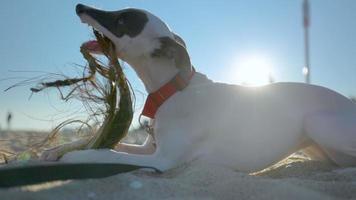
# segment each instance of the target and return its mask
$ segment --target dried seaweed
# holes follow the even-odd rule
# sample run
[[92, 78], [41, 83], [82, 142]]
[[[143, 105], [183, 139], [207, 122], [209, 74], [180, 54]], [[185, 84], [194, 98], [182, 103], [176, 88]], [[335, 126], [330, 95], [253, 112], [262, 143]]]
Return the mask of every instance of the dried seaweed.
[[[84, 121], [76, 119], [68, 119], [61, 123], [45, 138], [37, 143], [33, 144], [24, 152], [16, 155], [26, 157], [29, 155], [38, 154], [46, 148], [54, 145], [58, 134], [63, 127], [75, 123], [79, 123], [83, 126], [88, 126], [92, 133], [90, 139], [86, 138], [82, 140], [81, 146], [77, 146], [76, 149], [68, 148], [63, 153], [78, 149], [85, 149], [114, 148], [120, 140], [126, 136], [133, 117], [133, 111], [131, 95], [129, 84], [117, 58], [114, 44], [109, 39], [93, 29], [96, 38], [103, 51], [104, 56], [109, 60], [107, 66], [100, 62], [82, 45], [80, 51], [88, 64], [84, 68], [82, 77], [72, 78], [68, 78], [46, 82], [40, 82], [37, 86], [30, 89], [34, 94], [49, 88], [57, 88], [60, 94], [62, 100], [66, 101], [73, 98], [78, 99], [90, 113], [88, 120]], [[100, 127], [96, 129], [88, 123], [93, 118], [97, 119], [96, 122], [102, 120]], [[69, 88], [69, 92], [64, 95], [64, 88]]]
[[[110, 68], [106, 71], [107, 77], [109, 81], [109, 89], [105, 101], [108, 105], [106, 112], [106, 116], [103, 124], [100, 128], [94, 139], [89, 145], [90, 148], [114, 148], [117, 143], [124, 137], [125, 137], [127, 133], [132, 120], [133, 114], [132, 102], [131, 97], [130, 88], [127, 80], [118, 61], [117, 56], [114, 45], [108, 38], [104, 37], [98, 32], [94, 31], [94, 33], [100, 45], [103, 50], [104, 55], [109, 59], [110, 63]], [[117, 92], [119, 92], [120, 99], [118, 109], [116, 107], [118, 98]], [[100, 66], [98, 69], [106, 69]], [[104, 73], [104, 70], [101, 70], [100, 73]]]

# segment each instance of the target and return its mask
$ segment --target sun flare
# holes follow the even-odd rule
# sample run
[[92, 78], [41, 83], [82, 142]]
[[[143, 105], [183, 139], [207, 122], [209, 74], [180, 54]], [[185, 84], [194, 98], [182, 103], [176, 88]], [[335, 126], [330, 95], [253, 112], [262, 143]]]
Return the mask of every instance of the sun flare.
[[238, 84], [240, 84], [248, 86], [262, 86], [267, 84], [273, 82], [272, 71], [272, 66], [270, 60], [263, 56], [260, 56], [255, 55], [251, 56], [246, 56], [239, 59], [235, 63], [235, 68], [234, 72], [235, 80]]

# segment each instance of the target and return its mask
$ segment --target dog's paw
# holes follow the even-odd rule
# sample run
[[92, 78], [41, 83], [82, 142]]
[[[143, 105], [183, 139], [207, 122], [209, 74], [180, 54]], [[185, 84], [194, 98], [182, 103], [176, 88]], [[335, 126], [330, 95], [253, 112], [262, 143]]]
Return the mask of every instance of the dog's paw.
[[69, 144], [65, 144], [58, 146], [57, 146], [51, 149], [46, 150], [41, 154], [40, 159], [40, 160], [47, 161], [56, 161], [60, 159], [63, 155], [71, 151], [75, 150], [75, 147], [78, 147], [73, 143], [67, 143]]
[[62, 156], [69, 152], [85, 149], [89, 143], [90, 140], [88, 139], [84, 139], [80, 140], [65, 144], [58, 146], [48, 150], [45, 150], [42, 154], [40, 158], [40, 160], [49, 161], [55, 161], [59, 160]]
[[60, 147], [54, 147], [56, 148], [46, 150], [41, 154], [40, 159], [40, 160], [45, 161], [55, 161], [59, 160], [59, 159], [62, 155], [61, 150], [62, 146], [58, 146]]

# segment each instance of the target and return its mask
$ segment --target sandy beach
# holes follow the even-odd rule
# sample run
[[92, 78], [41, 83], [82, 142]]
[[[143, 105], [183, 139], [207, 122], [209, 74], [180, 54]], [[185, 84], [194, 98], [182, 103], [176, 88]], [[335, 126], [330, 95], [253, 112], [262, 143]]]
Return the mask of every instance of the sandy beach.
[[291, 157], [278, 167], [256, 175], [251, 175], [222, 167], [208, 165], [198, 160], [179, 167], [162, 174], [141, 170], [100, 179], [95, 179], [51, 182], [42, 184], [6, 189], [0, 189], [0, 193], [1, 199], [34, 199], [32, 200], [47, 199], [65, 200], [72, 199], [80, 200], [89, 199], [184, 199], [324, 199], [356, 199], [356, 168], [345, 168], [341, 169], [322, 163], [314, 161], [302, 161], [298, 158]]
[[[80, 180], [58, 181], [28, 186], [18, 187], [7, 189], [0, 189], [0, 196], [2, 200], [24, 199], [28, 200], [51, 199], [59, 200], [110, 199], [243, 199], [346, 199], [356, 199], [356, 168], [337, 168], [329, 164], [315, 161], [311, 161], [301, 155], [296, 154], [270, 168], [259, 173], [251, 174], [247, 174], [219, 166], [213, 166], [197, 160], [178, 167], [162, 174], [143, 170], [139, 170], [128, 173], [115, 175], [107, 178]], [[12, 141], [12, 144], [22, 147], [23, 143], [16, 142]]]

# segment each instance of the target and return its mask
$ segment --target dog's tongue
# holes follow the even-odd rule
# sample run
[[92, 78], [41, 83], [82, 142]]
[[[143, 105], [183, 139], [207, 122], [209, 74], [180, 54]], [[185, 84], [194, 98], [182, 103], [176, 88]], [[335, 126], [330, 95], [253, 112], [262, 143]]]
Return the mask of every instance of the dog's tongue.
[[81, 45], [89, 51], [89, 52], [97, 54], [102, 54], [102, 50], [99, 44], [96, 40], [92, 40], [88, 41], [82, 44], [84, 45]]

